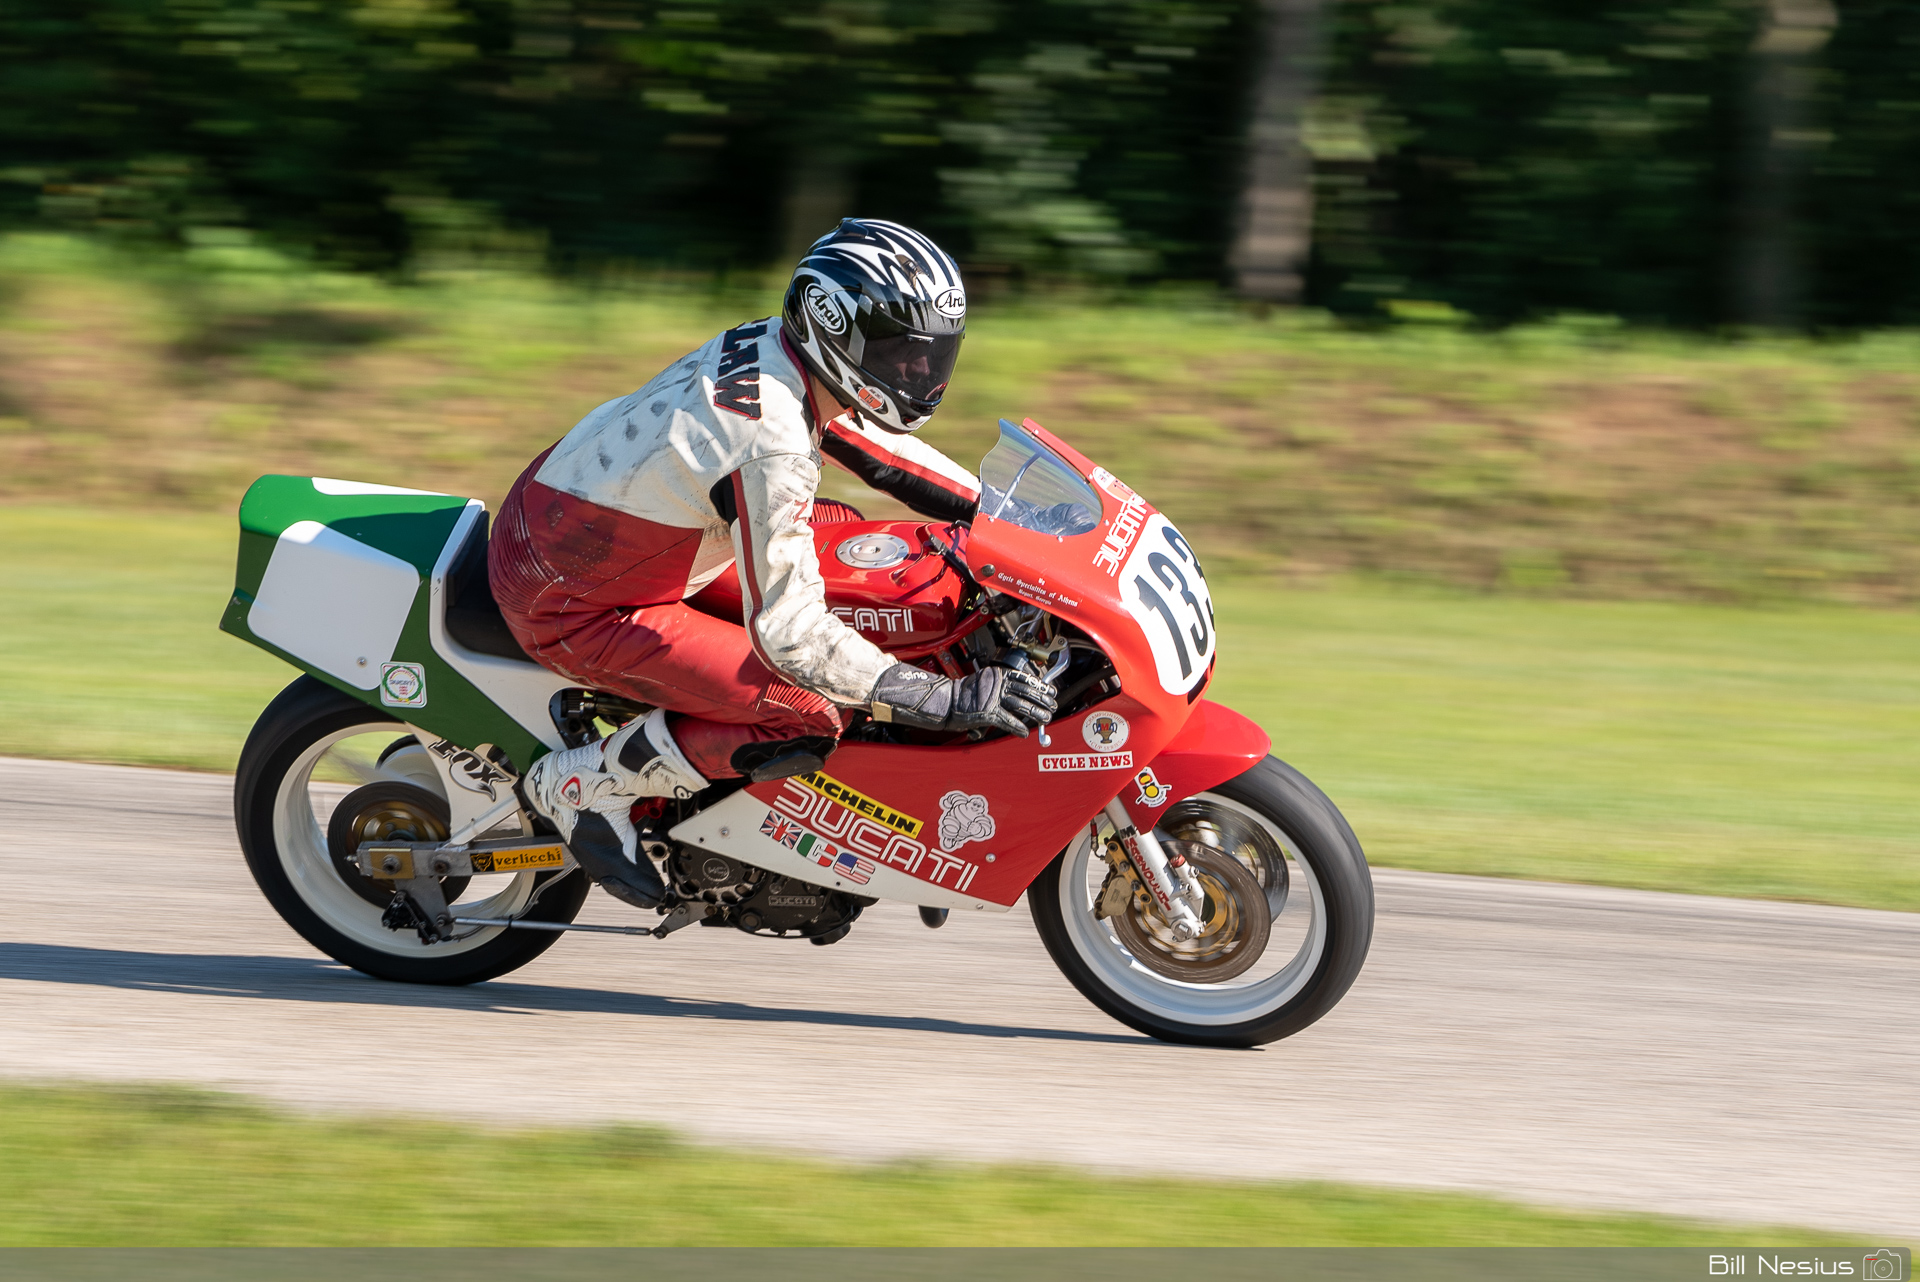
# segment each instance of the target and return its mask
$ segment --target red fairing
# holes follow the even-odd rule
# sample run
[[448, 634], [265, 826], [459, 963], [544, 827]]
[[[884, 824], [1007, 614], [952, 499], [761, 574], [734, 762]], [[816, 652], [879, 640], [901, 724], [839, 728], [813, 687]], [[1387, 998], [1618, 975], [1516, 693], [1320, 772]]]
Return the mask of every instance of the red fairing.
[[1271, 748], [1271, 737], [1253, 721], [1224, 706], [1202, 698], [1194, 706], [1192, 716], [1147, 767], [1151, 778], [1136, 777], [1120, 797], [1137, 826], [1149, 830], [1168, 805], [1237, 777], [1266, 757]]
[[[951, 545], [954, 536], [935, 524], [902, 521], [818, 520], [812, 534], [830, 611], [871, 641], [901, 659], [914, 661], [950, 644], [985, 622], [981, 615], [962, 615], [961, 604], [968, 585], [936, 548], [934, 538], [943, 537]], [[727, 572], [690, 599], [688, 604], [704, 613], [736, 623], [742, 619], [743, 603], [738, 575]], [[887, 539], [897, 539], [906, 551], [901, 559], [867, 569], [858, 564], [861, 547], [884, 547]]]

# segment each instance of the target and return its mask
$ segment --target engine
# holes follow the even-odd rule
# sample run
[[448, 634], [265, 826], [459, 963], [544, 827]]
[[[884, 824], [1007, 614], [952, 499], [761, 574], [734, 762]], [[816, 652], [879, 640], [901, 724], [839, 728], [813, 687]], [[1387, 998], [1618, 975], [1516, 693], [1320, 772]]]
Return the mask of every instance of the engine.
[[714, 905], [720, 910], [702, 921], [704, 925], [731, 925], [747, 933], [784, 937], [793, 934], [819, 944], [830, 944], [844, 937], [864, 906], [873, 902], [768, 872], [720, 854], [678, 845], [665, 862], [666, 880], [682, 899]]

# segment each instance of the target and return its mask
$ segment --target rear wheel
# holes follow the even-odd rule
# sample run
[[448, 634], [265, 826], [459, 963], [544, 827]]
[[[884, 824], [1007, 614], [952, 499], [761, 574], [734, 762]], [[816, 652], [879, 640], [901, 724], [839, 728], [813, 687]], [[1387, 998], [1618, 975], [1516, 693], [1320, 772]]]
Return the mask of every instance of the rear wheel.
[[1332, 802], [1300, 773], [1271, 756], [1240, 776], [1170, 808], [1155, 830], [1169, 854], [1186, 854], [1206, 889], [1205, 930], [1196, 940], [1178, 941], [1148, 896], [1112, 896], [1109, 868], [1090, 834], [1083, 834], [1037, 878], [1028, 891], [1036, 927], [1056, 964], [1082, 994], [1113, 1017], [1159, 1039], [1190, 1044], [1247, 1047], [1298, 1033], [1333, 1008], [1355, 980], [1368, 952], [1373, 921], [1373, 887], [1360, 845]]
[[[424, 749], [394, 718], [310, 676], [302, 676], [280, 694], [259, 718], [243, 750], [235, 791], [236, 825], [249, 870], [269, 902], [299, 935], [336, 960], [380, 978], [413, 983], [456, 985], [478, 982], [518, 969], [558, 940], [559, 932], [473, 927], [454, 940], [424, 945], [412, 931], [393, 931], [380, 923], [391, 890], [361, 874], [346, 856], [364, 839], [439, 840], [447, 836], [448, 808], [438, 773]], [[589, 888], [585, 876], [572, 870], [443, 880], [442, 888], [460, 915], [566, 923], [576, 916]]]

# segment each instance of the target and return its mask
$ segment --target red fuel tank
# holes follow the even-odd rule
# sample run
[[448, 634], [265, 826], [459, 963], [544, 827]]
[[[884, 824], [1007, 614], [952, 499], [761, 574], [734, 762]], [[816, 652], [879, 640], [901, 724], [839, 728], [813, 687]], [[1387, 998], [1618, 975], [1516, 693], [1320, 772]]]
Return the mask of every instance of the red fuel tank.
[[[930, 523], [858, 520], [816, 524], [813, 535], [830, 611], [879, 647], [905, 660], [926, 656], [967, 634], [984, 622], [984, 616], [960, 608], [969, 585], [941, 554], [933, 540], [945, 535], [947, 527]], [[734, 622], [742, 621], [742, 595], [737, 573], [731, 568], [687, 603], [712, 616]], [[956, 532], [964, 548], [965, 528]]]

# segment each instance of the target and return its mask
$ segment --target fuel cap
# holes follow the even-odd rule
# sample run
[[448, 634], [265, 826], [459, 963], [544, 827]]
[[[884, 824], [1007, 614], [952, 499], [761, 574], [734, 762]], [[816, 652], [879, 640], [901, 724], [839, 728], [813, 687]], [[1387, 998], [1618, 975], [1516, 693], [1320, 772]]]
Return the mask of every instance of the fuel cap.
[[909, 557], [911, 550], [907, 542], [895, 535], [884, 533], [868, 533], [844, 540], [836, 548], [835, 555], [842, 564], [861, 569], [885, 569], [899, 564]]

